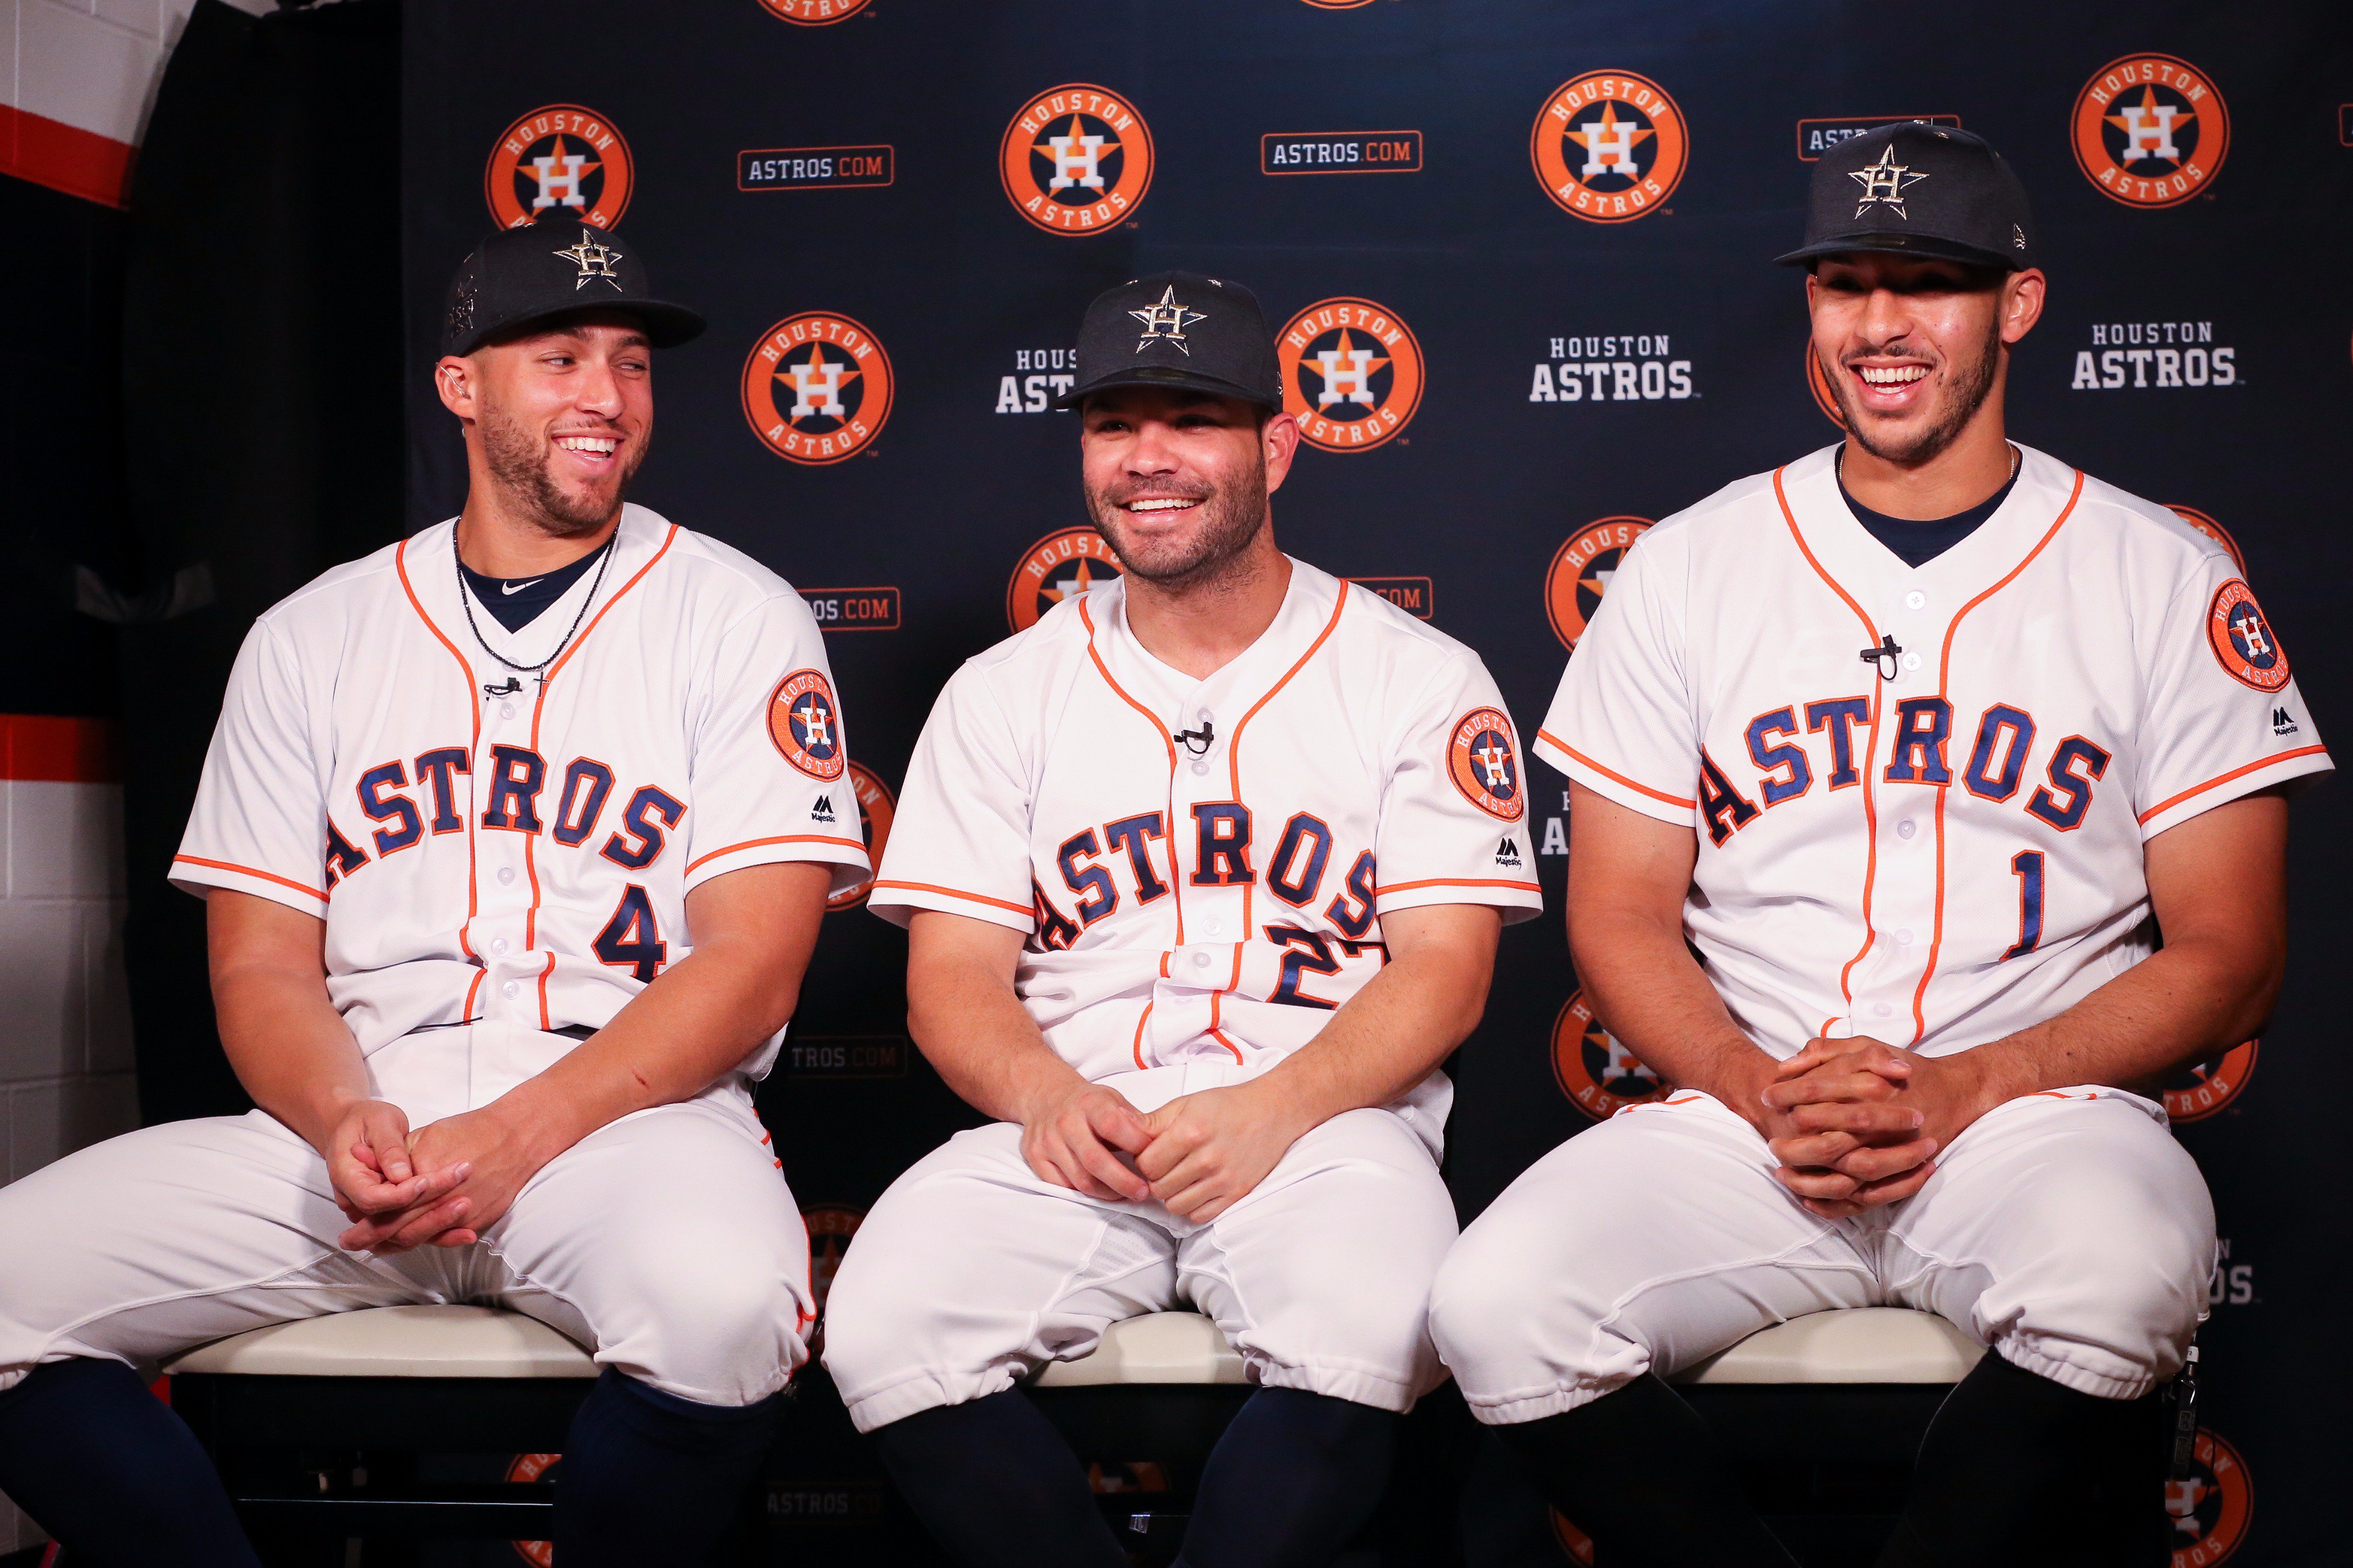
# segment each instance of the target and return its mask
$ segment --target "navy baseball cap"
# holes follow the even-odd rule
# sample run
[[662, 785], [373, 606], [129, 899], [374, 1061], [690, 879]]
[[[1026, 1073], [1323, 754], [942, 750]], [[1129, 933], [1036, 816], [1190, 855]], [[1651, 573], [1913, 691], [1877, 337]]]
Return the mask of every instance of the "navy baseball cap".
[[459, 268], [448, 291], [441, 337], [442, 354], [464, 356], [492, 339], [543, 326], [585, 310], [623, 310], [639, 319], [653, 347], [668, 348], [691, 341], [705, 329], [704, 318], [686, 307], [655, 298], [636, 244], [619, 242], [610, 232], [576, 220], [554, 220], [501, 230], [481, 240]]
[[1088, 306], [1079, 331], [1075, 384], [1053, 401], [1059, 408], [1075, 408], [1091, 394], [1124, 386], [1189, 389], [1279, 409], [1283, 405], [1280, 373], [1273, 341], [1254, 293], [1238, 282], [1173, 270], [1129, 281], [1099, 294]]
[[2001, 155], [1984, 139], [1962, 129], [1906, 121], [1850, 139], [1823, 154], [1814, 169], [1803, 245], [1775, 259], [1781, 265], [1805, 265], [1833, 253], [1880, 252], [1939, 258], [2019, 271], [2034, 267], [2034, 226], [2024, 188]]

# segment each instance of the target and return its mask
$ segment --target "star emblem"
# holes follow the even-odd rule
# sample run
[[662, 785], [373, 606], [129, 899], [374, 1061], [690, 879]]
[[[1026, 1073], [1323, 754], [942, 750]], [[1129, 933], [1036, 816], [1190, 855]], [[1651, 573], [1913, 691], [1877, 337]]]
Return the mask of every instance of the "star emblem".
[[2173, 133], [2192, 124], [2199, 119], [2196, 110], [2179, 105], [2159, 104], [2153, 86], [2146, 86], [2139, 105], [2118, 104], [2123, 112], [2102, 117], [2106, 123], [2124, 131], [2127, 142], [2123, 162], [2129, 163], [2146, 159], [2162, 160], [2179, 164], [2183, 161]]
[[595, 278], [607, 280], [618, 291], [625, 291], [612, 265], [624, 258], [623, 253], [593, 240], [585, 226], [575, 246], [550, 253], [575, 263], [580, 268], [575, 282], [575, 292]]
[[448, 310], [447, 330], [453, 334], [462, 335], [473, 329], [479, 291], [478, 279], [469, 275], [459, 285]]
[[1090, 572], [1088, 559], [1082, 557], [1077, 565], [1074, 576], [1063, 586], [1045, 586], [1040, 589], [1040, 596], [1057, 603], [1085, 594], [1093, 584], [1096, 580]]
[[[1638, 174], [1632, 159], [1635, 147], [1656, 135], [1655, 130], [1641, 126], [1632, 117], [1621, 121], [1615, 116], [1613, 105], [1604, 102], [1600, 118], [1564, 132], [1567, 139], [1587, 149], [1588, 164], [1601, 163], [1610, 165], [1608, 171], [1631, 177]], [[1602, 171], [1589, 168], [1588, 174]]]
[[1145, 330], [1134, 351], [1140, 353], [1153, 341], [1164, 341], [1174, 344], [1189, 357], [1189, 348], [1186, 342], [1184, 328], [1191, 322], [1205, 319], [1204, 315], [1173, 300], [1173, 284], [1166, 288], [1160, 300], [1127, 313], [1144, 324]]
[[1579, 580], [1578, 585], [1591, 593], [1597, 599], [1605, 596], [1616, 574], [1617, 568], [1613, 565], [1607, 567], [1596, 567]]
[[1853, 216], [1860, 219], [1870, 207], [1878, 203], [1892, 207], [1897, 216], [1909, 220], [1903, 192], [1930, 176], [1894, 163], [1892, 142], [1883, 146], [1879, 161], [1848, 174], [1863, 189]]

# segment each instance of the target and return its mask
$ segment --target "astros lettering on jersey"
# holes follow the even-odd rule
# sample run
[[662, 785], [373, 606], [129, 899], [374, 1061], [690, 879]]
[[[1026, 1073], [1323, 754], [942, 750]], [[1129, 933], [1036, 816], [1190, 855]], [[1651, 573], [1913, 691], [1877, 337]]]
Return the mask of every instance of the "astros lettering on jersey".
[[[871, 904], [902, 924], [917, 910], [947, 910], [1028, 931], [1017, 988], [1050, 1045], [1088, 1079], [1200, 1059], [1264, 1068], [1303, 1045], [1385, 963], [1378, 917], [1401, 909], [1444, 903], [1492, 904], [1514, 921], [1542, 907], [1525, 842], [1525, 784], [1514, 731], [1491, 677], [1472, 651], [1368, 593], [1298, 561], [1277, 619], [1245, 653], [1202, 681], [1161, 664], [1128, 631], [1120, 579], [1058, 605], [1033, 626], [965, 664], [944, 689], [922, 734]], [[1451, 1090], [1435, 1072], [1399, 1109], [1434, 1146]]]
[[[819, 631], [797, 593], [752, 559], [633, 504], [624, 508], [599, 592], [595, 571], [516, 634], [479, 612], [468, 626], [448, 521], [325, 574], [259, 618], [235, 667], [173, 880], [258, 894], [324, 919], [327, 985], [387, 1099], [447, 1096], [448, 1064], [434, 1066], [436, 1026], [480, 1020], [535, 1032], [599, 1026], [691, 946], [685, 897], [710, 878], [759, 863], [829, 862], [836, 889], [857, 885], [867, 868], [847, 770], [847, 744]], [[476, 637], [518, 666], [547, 658], [592, 593], [598, 599], [543, 678], [513, 675]], [[522, 1080], [547, 1062], [473, 1063], [470, 1099], [486, 1100], [484, 1074]], [[775, 1058], [772, 1039], [743, 1068], [756, 1078]]]
[[[1815, 1036], [1868, 1036], [1935, 1056], [1995, 1039], [2059, 1013], [2154, 951], [2142, 846], [2148, 837], [2232, 798], [2331, 768], [2277, 640], [2225, 551], [2171, 514], [2026, 447], [2012, 494], [1977, 531], [1916, 570], [1877, 543], [1843, 504], [1830, 449], [1734, 484], [1649, 531], [1629, 553], [1565, 674], [1535, 748], [1573, 779], [1626, 807], [1694, 829], [1701, 842], [1685, 924], [1734, 1019], [1767, 1052], [1787, 1058]], [[1740, 572], [1706, 571], [1706, 562], [1737, 556]]]

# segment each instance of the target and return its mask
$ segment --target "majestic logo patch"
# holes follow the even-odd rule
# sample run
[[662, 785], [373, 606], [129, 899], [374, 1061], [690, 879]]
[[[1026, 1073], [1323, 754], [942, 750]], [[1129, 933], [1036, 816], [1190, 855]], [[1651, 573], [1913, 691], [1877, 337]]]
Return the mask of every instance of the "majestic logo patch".
[[811, 1310], [816, 1316], [808, 1344], [814, 1356], [822, 1343], [824, 1314], [832, 1284], [851, 1240], [865, 1216], [863, 1211], [841, 1205], [812, 1205], [802, 1210], [810, 1249]]
[[1598, 608], [1627, 550], [1653, 522], [1632, 515], [1603, 518], [1573, 533], [1556, 552], [1547, 571], [1546, 585], [1546, 611], [1553, 628], [1564, 647], [1573, 651]]
[[1905, 191], [1931, 176], [1894, 163], [1893, 143], [1884, 146], [1879, 160], [1848, 174], [1861, 188], [1853, 217], [1860, 219], [1874, 207], [1885, 207], [1908, 223]]
[[1478, 708], [1465, 714], [1453, 728], [1449, 745], [1450, 773], [1464, 796], [1491, 815], [1504, 821], [1518, 821], [1525, 812], [1525, 799], [1520, 767], [1508, 718], [1496, 708]]
[[2231, 534], [2212, 517], [2198, 509], [2179, 504], [2168, 503], [2168, 509], [2190, 526], [2222, 546], [2232, 558], [2236, 571], [2243, 576], [2246, 569], [2242, 552]]
[[1421, 398], [1424, 376], [1422, 353], [1409, 328], [1385, 307], [1367, 300], [1337, 296], [1306, 307], [1286, 323], [1276, 338], [1286, 409], [1298, 419], [1304, 440], [1322, 450], [1345, 453], [1368, 450], [1396, 437], [1412, 418]]
[[2211, 79], [2187, 62], [2167, 55], [2146, 54], [2123, 57], [2097, 71], [2079, 94], [2072, 113], [2073, 147], [2079, 167], [2105, 195], [2130, 206], [2162, 207], [2182, 204], [2209, 184], [2221, 165], [2229, 144], [2229, 112]]
[[784, 319], [765, 332], [745, 361], [741, 385], [742, 406], [754, 431], [775, 454], [798, 463], [821, 466], [841, 461], [870, 445], [887, 421], [895, 388], [890, 356], [868, 330], [849, 317], [813, 310]]
[[759, 0], [762, 6], [771, 15], [788, 23], [807, 26], [825, 26], [841, 21], [865, 9], [871, 0]]
[[1658, 84], [1627, 71], [1598, 70], [1573, 79], [1556, 89], [1538, 113], [1532, 132], [1531, 160], [1547, 196], [1566, 212], [1588, 221], [1617, 224], [1643, 216], [1667, 201], [1679, 183], [1688, 163], [1689, 131], [1679, 108]]
[[1053, 88], [1034, 97], [1009, 123], [1000, 144], [999, 173], [1007, 197], [1029, 222], [1053, 234], [1080, 235], [1107, 231], [1130, 216], [1149, 188], [1154, 170], [1153, 144], [1147, 125], [1131, 104], [1121, 96], [1092, 84], [1075, 83]]
[[2200, 1426], [2193, 1441], [2191, 1474], [2185, 1479], [2166, 1481], [2166, 1507], [2172, 1527], [2172, 1568], [2215, 1568], [2243, 1542], [2251, 1521], [2253, 1490], [2243, 1462], [2232, 1446], [2210, 1430]]
[[2245, 582], [2233, 578], [2219, 590], [2210, 609], [2208, 630], [2210, 644], [2225, 671], [2246, 686], [2267, 692], [2280, 690], [2292, 677], [2288, 661]]
[[1012, 631], [1026, 630], [1057, 605], [1121, 574], [1117, 558], [1101, 534], [1092, 527], [1062, 530], [1040, 539], [1025, 552], [1008, 585], [1006, 613]]
[[768, 731], [780, 753], [796, 768], [822, 781], [841, 777], [846, 767], [837, 704], [828, 679], [816, 669], [802, 669], [786, 676], [773, 693], [768, 713]]
[[2260, 1042], [2257, 1038], [2234, 1047], [2215, 1060], [2196, 1064], [2177, 1076], [2163, 1088], [2163, 1100], [2170, 1121], [2176, 1124], [2197, 1121], [2214, 1115], [2233, 1101], [2245, 1089], [2256, 1062]]
[[[848, 776], [857, 801], [861, 835], [868, 847], [870, 866], [880, 867], [895, 812], [895, 797], [880, 777], [865, 765], [853, 762], [849, 764]], [[865, 902], [873, 885], [871, 875], [854, 886], [830, 894], [826, 901], [828, 911], [854, 908]]]
[[498, 139], [485, 170], [484, 195], [494, 221], [501, 227], [517, 227], [549, 216], [579, 219], [603, 228], [617, 227], [626, 210], [634, 186], [634, 163], [627, 142], [603, 116], [577, 105], [557, 104], [535, 110], [521, 117]]
[[1558, 1087], [1582, 1111], [1598, 1121], [1606, 1120], [1628, 1106], [1663, 1099], [1670, 1088], [1610, 1035], [1594, 1016], [1580, 990], [1571, 994], [1556, 1020], [1551, 1041], [1553, 1070]]

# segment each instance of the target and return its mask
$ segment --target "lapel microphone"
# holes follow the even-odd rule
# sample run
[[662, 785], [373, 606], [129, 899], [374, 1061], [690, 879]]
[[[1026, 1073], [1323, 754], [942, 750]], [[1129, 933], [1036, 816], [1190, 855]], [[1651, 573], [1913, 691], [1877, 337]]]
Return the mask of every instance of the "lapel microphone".
[[1898, 658], [1904, 650], [1894, 638], [1892, 633], [1884, 634], [1883, 645], [1876, 647], [1867, 647], [1860, 651], [1860, 660], [1873, 663], [1881, 679], [1892, 682], [1897, 676], [1899, 668]]
[[1173, 731], [1173, 738], [1185, 745], [1190, 753], [1197, 756], [1205, 754], [1214, 740], [1214, 731], [1211, 721], [1205, 720], [1199, 731]]

